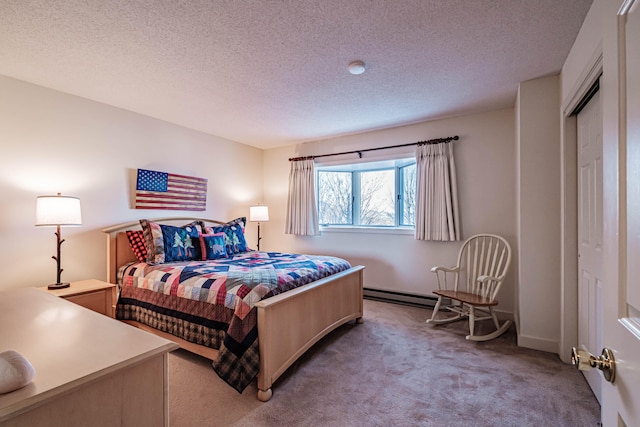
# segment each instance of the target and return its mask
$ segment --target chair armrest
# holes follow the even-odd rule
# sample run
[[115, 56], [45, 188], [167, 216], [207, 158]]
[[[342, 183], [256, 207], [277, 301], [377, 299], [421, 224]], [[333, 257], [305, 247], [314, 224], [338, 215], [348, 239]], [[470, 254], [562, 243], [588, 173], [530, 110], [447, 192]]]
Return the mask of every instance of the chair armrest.
[[493, 281], [497, 282], [503, 280], [504, 277], [495, 277], [484, 275], [480, 275], [482, 276], [478, 276], [477, 280], [480, 282], [485, 283], [489, 281]]
[[431, 272], [436, 273], [439, 271], [455, 273], [459, 272], [459, 267], [450, 267], [436, 266], [431, 268]]

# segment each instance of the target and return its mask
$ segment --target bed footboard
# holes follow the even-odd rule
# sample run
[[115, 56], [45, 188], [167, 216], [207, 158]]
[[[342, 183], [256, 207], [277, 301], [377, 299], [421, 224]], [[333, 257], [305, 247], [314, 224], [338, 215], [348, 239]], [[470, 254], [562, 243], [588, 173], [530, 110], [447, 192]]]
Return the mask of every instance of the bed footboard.
[[320, 339], [339, 326], [351, 320], [362, 323], [363, 309], [363, 266], [355, 266], [350, 269], [257, 303], [258, 327], [260, 358], [260, 368], [258, 376], [258, 399], [262, 401], [270, 400], [272, 393], [271, 387], [274, 381], [307, 350]]

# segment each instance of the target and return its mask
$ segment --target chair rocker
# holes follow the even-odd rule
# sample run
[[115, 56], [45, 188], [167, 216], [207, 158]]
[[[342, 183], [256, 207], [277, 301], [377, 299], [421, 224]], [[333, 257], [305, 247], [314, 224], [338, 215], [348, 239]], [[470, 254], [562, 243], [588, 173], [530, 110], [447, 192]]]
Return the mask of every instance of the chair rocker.
[[[493, 309], [498, 303], [496, 297], [504, 280], [511, 261], [511, 249], [509, 243], [502, 237], [490, 234], [479, 234], [469, 238], [463, 243], [458, 256], [457, 266], [448, 268], [440, 266], [433, 267], [431, 271], [437, 275], [438, 291], [434, 291], [438, 298], [431, 318], [425, 322], [435, 324], [444, 324], [468, 318], [470, 332], [465, 339], [475, 341], [485, 341], [496, 338], [505, 332], [511, 324], [511, 320], [506, 320], [501, 326]], [[475, 335], [475, 321], [492, 320], [496, 330], [486, 335]], [[452, 317], [440, 318], [436, 317], [441, 309], [454, 313]]]

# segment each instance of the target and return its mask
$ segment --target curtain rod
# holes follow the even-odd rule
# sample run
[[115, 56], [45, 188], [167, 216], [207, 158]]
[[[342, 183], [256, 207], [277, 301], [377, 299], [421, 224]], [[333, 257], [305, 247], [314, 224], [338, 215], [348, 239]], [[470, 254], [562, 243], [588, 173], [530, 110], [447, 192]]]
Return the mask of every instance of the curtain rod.
[[350, 154], [358, 154], [361, 159], [362, 157], [362, 153], [365, 152], [396, 148], [417, 145], [422, 145], [442, 143], [446, 143], [452, 141], [457, 141], [460, 137], [456, 135], [450, 137], [431, 139], [432, 140], [421, 141], [413, 143], [402, 144], [390, 146], [380, 147], [365, 149], [349, 151], [327, 154], [315, 155], [300, 157], [289, 158], [289, 161], [295, 161], [308, 160], [317, 158], [322, 157], [334, 156]]

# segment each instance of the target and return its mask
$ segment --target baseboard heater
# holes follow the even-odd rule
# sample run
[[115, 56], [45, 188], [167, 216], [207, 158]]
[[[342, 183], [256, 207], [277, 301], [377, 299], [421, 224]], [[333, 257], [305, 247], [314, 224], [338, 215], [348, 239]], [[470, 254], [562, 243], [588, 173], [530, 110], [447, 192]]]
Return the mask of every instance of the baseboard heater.
[[366, 288], [364, 288], [363, 291], [364, 297], [368, 299], [389, 302], [411, 305], [425, 307], [433, 308], [437, 300], [437, 297], [425, 296], [399, 292]]

